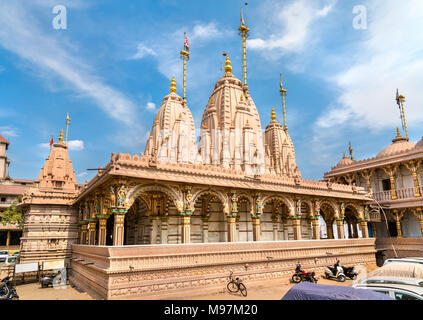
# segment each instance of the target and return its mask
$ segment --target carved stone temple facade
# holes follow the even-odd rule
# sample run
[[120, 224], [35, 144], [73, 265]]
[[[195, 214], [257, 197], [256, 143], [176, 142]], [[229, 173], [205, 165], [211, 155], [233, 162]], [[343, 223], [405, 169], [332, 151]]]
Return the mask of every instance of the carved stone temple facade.
[[[369, 238], [366, 208], [371, 198], [364, 188], [325, 181], [304, 180], [296, 163], [294, 147], [286, 126], [278, 123], [273, 109], [268, 126], [263, 130], [258, 111], [246, 83], [245, 50], [244, 46], [244, 76], [242, 82], [233, 75], [230, 57], [226, 58], [224, 75], [217, 81], [205, 107], [202, 117], [199, 142], [196, 141], [194, 120], [186, 99], [178, 96], [175, 79], [171, 81], [170, 93], [165, 96], [155, 118], [144, 153], [137, 154], [111, 153], [110, 161], [87, 183], [79, 188], [76, 183], [66, 145], [61, 142], [56, 144], [40, 175], [38, 185], [23, 199], [26, 209], [24, 235], [22, 242], [23, 259], [54, 256], [71, 257], [71, 282], [96, 297], [111, 298], [134, 296], [157, 291], [220, 285], [225, 282], [230, 270], [250, 281], [279, 277], [286, 277], [298, 260], [302, 259], [304, 267], [317, 270], [341, 257], [345, 263], [375, 264], [374, 239]], [[326, 239], [320, 239], [320, 218], [325, 221]], [[354, 231], [347, 239], [344, 232], [346, 220]], [[248, 30], [241, 21], [242, 33]]]
[[71, 245], [77, 242], [78, 235], [77, 218], [77, 210], [72, 205], [76, 198], [79, 190], [71, 162], [69, 158], [67, 145], [63, 141], [63, 135], [62, 132], [58, 143], [55, 143], [35, 183], [35, 186], [27, 190], [24, 195], [21, 205], [24, 213], [24, 221], [23, 234], [21, 238], [21, 252], [20, 263], [33, 262], [39, 262], [53, 260], [64, 260], [68, 261], [71, 257]]

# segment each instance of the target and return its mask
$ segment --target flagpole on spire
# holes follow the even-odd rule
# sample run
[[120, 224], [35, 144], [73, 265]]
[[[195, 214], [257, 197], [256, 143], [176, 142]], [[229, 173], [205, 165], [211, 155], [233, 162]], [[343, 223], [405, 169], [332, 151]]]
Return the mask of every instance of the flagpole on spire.
[[68, 134], [68, 130], [71, 118], [70, 120], [69, 115], [69, 113], [67, 113], [66, 120], [66, 137], [65, 144], [67, 145]]
[[403, 128], [405, 131], [406, 136], [408, 139], [408, 132], [406, 122], [404, 106], [405, 96], [401, 95], [399, 95], [398, 90], [397, 88], [396, 100], [398, 105], [400, 109], [400, 114], [402, 122]]
[[286, 131], [287, 129], [287, 123], [286, 114], [285, 101], [285, 97], [287, 93], [287, 90], [283, 88], [282, 78], [282, 74], [280, 74], [280, 91], [282, 99], [283, 114], [284, 128]]
[[[242, 68], [243, 84], [247, 86], [247, 78], [246, 59], [246, 39], [248, 38], [249, 32], [250, 29], [245, 25], [242, 11], [242, 7], [241, 9], [241, 24], [239, 28], [237, 29], [239, 30], [241, 35], [242, 35], [242, 53], [243, 57], [242, 64]], [[247, 5], [247, 2], [244, 4]]]
[[49, 156], [51, 154], [52, 144], [53, 146], [54, 142], [53, 136], [51, 136], [50, 145], [50, 149]]
[[184, 105], [186, 102], [186, 61], [190, 60], [189, 59], [189, 47], [188, 40], [186, 34], [186, 32], [184, 32], [184, 48], [180, 53], [181, 57], [183, 60], [183, 97]]

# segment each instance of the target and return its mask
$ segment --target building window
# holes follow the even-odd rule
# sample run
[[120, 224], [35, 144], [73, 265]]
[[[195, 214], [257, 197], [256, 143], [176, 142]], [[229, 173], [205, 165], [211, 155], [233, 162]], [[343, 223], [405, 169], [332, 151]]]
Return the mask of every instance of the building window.
[[1, 202], [6, 202], [6, 198], [4, 197], [2, 197], [1, 200]]
[[386, 179], [382, 180], [382, 185], [383, 191], [387, 191], [391, 190], [391, 186], [390, 179]]

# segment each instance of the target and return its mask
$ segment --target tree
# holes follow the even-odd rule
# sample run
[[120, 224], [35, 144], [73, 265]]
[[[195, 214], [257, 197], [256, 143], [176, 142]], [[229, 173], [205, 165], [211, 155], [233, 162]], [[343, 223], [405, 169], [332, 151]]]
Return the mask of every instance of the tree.
[[13, 201], [11, 205], [5, 210], [0, 218], [0, 222], [4, 225], [9, 224], [17, 225], [21, 227], [23, 223], [22, 218], [22, 212], [17, 208], [17, 204], [21, 202], [21, 195], [20, 197], [19, 195], [18, 200]]

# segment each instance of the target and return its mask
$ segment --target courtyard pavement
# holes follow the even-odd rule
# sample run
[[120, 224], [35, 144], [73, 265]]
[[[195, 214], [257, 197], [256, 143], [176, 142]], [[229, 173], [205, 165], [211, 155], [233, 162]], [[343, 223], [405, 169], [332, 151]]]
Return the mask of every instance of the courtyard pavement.
[[[182, 290], [177, 292], [152, 294], [138, 297], [139, 300], [280, 300], [294, 284], [287, 279], [273, 279], [263, 281], [250, 283], [244, 282], [247, 288], [248, 296], [244, 297], [239, 293], [229, 293], [226, 289], [226, 287], [195, 290]], [[64, 289], [48, 288], [41, 288], [40, 283], [29, 283], [15, 286], [21, 300], [92, 300], [94, 299], [85, 292], [82, 292], [68, 285]], [[353, 280], [347, 280], [343, 283], [333, 280], [323, 279], [318, 273], [318, 283], [327, 285], [350, 286], [353, 284]], [[378, 267], [376, 267], [367, 268], [368, 273]]]

